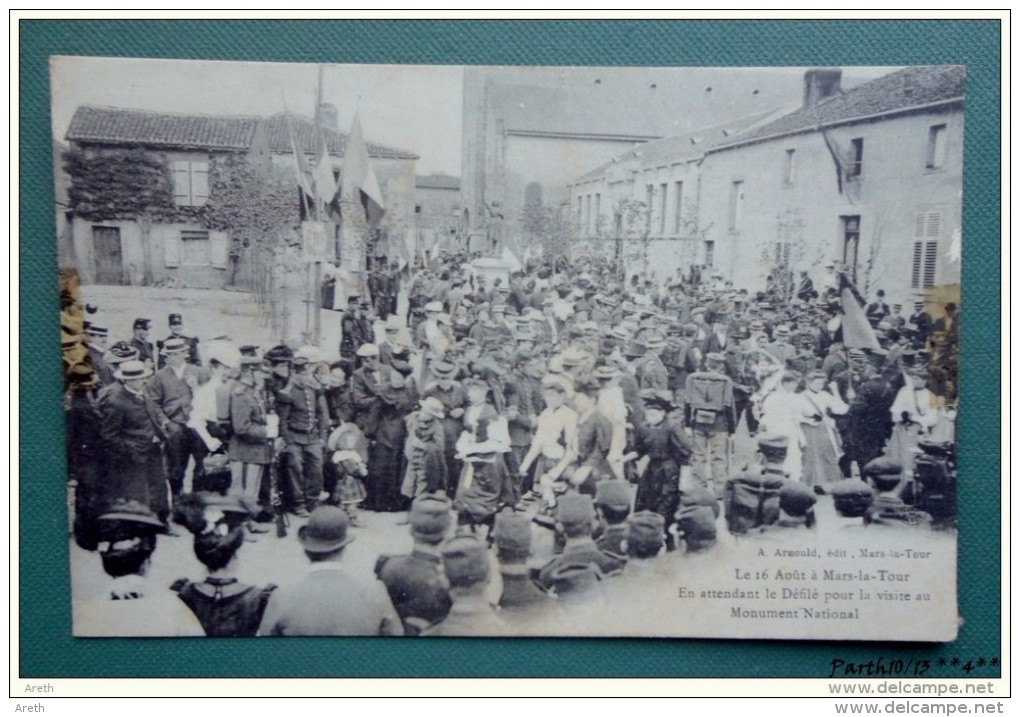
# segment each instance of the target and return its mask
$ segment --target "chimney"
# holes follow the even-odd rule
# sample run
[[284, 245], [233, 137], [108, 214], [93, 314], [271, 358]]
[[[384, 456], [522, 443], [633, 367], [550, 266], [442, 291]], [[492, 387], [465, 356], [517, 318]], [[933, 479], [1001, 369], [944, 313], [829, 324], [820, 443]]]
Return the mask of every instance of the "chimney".
[[842, 70], [838, 68], [834, 69], [821, 69], [817, 68], [806, 71], [804, 77], [804, 85], [803, 106], [808, 107], [813, 106], [825, 99], [841, 92], [841, 80]]
[[321, 103], [316, 110], [316, 122], [318, 126], [335, 131], [339, 131], [338, 116], [338, 111], [335, 105], [328, 103]]

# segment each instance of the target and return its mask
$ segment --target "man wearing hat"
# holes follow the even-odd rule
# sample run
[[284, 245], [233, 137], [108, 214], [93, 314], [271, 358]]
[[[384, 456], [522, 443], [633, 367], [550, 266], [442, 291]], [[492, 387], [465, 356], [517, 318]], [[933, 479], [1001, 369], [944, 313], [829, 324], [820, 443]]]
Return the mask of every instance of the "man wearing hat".
[[642, 342], [645, 349], [644, 355], [636, 362], [634, 372], [641, 389], [664, 390], [668, 389], [669, 378], [667, 369], [659, 355], [667, 346], [666, 337], [659, 331], [650, 331], [645, 334]]
[[338, 507], [326, 505], [314, 509], [306, 525], [298, 530], [298, 539], [311, 565], [306, 576], [294, 584], [280, 588], [272, 596], [259, 629], [258, 635], [311, 636], [338, 636], [403, 635], [403, 627], [384, 585], [376, 579], [366, 581], [349, 573], [343, 566], [344, 549], [355, 539], [348, 532], [348, 519], [346, 513]]
[[[221, 403], [226, 404], [222, 411], [229, 420], [229, 399], [233, 381], [232, 377], [238, 371], [241, 355], [238, 349], [225, 340], [212, 341], [208, 348], [208, 368], [209, 380], [194, 390], [192, 398], [192, 408], [188, 423], [201, 439], [209, 452], [218, 452], [229, 438], [230, 432], [229, 421], [220, 421]], [[200, 486], [192, 490], [203, 490]]]
[[[438, 301], [429, 301], [424, 305], [425, 319], [414, 327], [414, 345], [421, 350], [430, 350], [434, 353], [440, 353], [444, 352], [448, 345], [442, 346], [444, 340], [448, 339], [439, 323], [439, 317], [443, 312], [443, 304]], [[439, 352], [435, 349], [443, 349]]]
[[94, 324], [89, 324], [85, 329], [85, 338], [89, 361], [96, 373], [97, 381], [104, 386], [113, 382], [113, 371], [103, 359], [108, 349], [108, 329]]
[[174, 500], [184, 489], [184, 481], [189, 458], [194, 460], [194, 479], [201, 483], [204, 476], [203, 460], [208, 454], [208, 450], [199, 436], [188, 424], [192, 409], [193, 392], [207, 379], [206, 373], [196, 366], [187, 363], [189, 345], [183, 338], [172, 337], [163, 342], [163, 368], [158, 370], [148, 384], [149, 394], [172, 424], [164, 450], [166, 458], [167, 476]]
[[927, 343], [932, 327], [933, 322], [931, 317], [925, 310], [923, 301], [917, 301], [914, 305], [914, 311], [908, 319], [908, 326], [913, 326], [914, 330], [913, 347], [915, 349], [923, 348]]
[[146, 384], [152, 373], [151, 367], [139, 360], [129, 360], [119, 365], [114, 375], [118, 382], [100, 401], [102, 442], [107, 463], [107, 477], [102, 483], [101, 490], [107, 506], [119, 498], [136, 501], [152, 510], [164, 523], [169, 516], [170, 508], [162, 447], [175, 427], [147, 393]]
[[456, 458], [456, 442], [463, 427], [463, 416], [468, 403], [467, 392], [456, 379], [458, 369], [454, 363], [443, 360], [435, 360], [430, 365], [430, 372], [435, 380], [426, 386], [423, 392], [423, 398], [435, 398], [442, 406], [444, 415], [442, 419], [444, 457], [450, 481], [443, 489], [452, 494], [456, 487], [454, 483], [460, 472], [460, 463]]
[[308, 370], [309, 362], [306, 356], [295, 355], [292, 364], [292, 376], [287, 386], [276, 394], [276, 410], [279, 416], [280, 434], [284, 442], [284, 450], [287, 455], [287, 480], [289, 484], [293, 513], [302, 518], [317, 506], [323, 489], [323, 452], [330, 425], [324, 390]]
[[412, 504], [409, 518], [411, 535], [415, 544], [409, 554], [397, 556], [381, 555], [375, 564], [375, 575], [384, 583], [396, 611], [403, 623], [405, 634], [413, 636], [446, 617], [450, 610], [451, 601], [447, 587], [442, 578], [440, 546], [449, 532], [453, 522], [452, 504], [444, 493], [421, 494]]
[[136, 318], [133, 323], [132, 329], [133, 335], [128, 344], [138, 352], [138, 359], [144, 363], [148, 363], [151, 368], [155, 368], [156, 362], [155, 350], [152, 343], [148, 340], [148, 336], [151, 325], [151, 320], [144, 318]]
[[67, 390], [64, 401], [66, 436], [66, 452], [68, 471], [68, 486], [74, 488], [73, 535], [78, 545], [87, 550], [94, 550], [96, 546], [96, 519], [104, 506], [97, 505], [97, 490], [102, 475], [103, 455], [101, 440], [101, 417], [96, 393], [97, 379], [96, 373], [88, 363], [83, 362], [73, 365], [66, 376]]
[[566, 542], [562, 553], [556, 556], [538, 571], [536, 578], [537, 583], [547, 591], [553, 587], [553, 577], [557, 569], [565, 565], [594, 565], [603, 577], [618, 575], [626, 563], [623, 559], [600, 550], [592, 537], [597, 521], [593, 500], [590, 496], [577, 493], [567, 493], [560, 498], [556, 506], [556, 528], [565, 535]]
[[519, 474], [523, 480], [535, 465], [535, 484], [541, 486], [542, 496], [550, 508], [556, 501], [553, 485], [558, 482], [576, 457], [577, 451], [577, 413], [567, 404], [573, 393], [573, 382], [562, 376], [550, 374], [542, 379], [543, 399], [545, 407], [536, 419], [536, 430], [529, 450], [520, 464]]
[[114, 376], [115, 372], [119, 365], [127, 361], [138, 359], [138, 351], [126, 341], [118, 341], [110, 347], [103, 357], [103, 361], [109, 371], [109, 381], [103, 382], [100, 375], [100, 387], [97, 396], [101, 402], [105, 395], [109, 394], [119, 383]]
[[489, 602], [486, 592], [491, 579], [492, 570], [487, 549], [483, 543], [472, 535], [458, 535], [445, 543], [441, 550], [444, 575], [448, 583], [452, 605], [446, 618], [421, 632], [422, 636], [450, 637], [457, 636], [501, 636], [510, 634], [510, 628], [499, 616]]
[[789, 342], [790, 332], [790, 327], [785, 324], [780, 324], [775, 327], [773, 331], [774, 335], [774, 340], [765, 347], [765, 350], [785, 367], [787, 365], [787, 361], [796, 355], [796, 348]]
[[197, 367], [201, 365], [198, 348], [199, 341], [197, 338], [185, 336], [183, 332], [183, 322], [182, 315], [178, 313], [171, 313], [168, 318], [170, 334], [166, 339], [157, 342], [158, 360], [160, 369], [164, 364], [164, 350], [166, 342], [173, 340], [183, 340], [187, 345], [187, 353], [186, 362]]
[[[274, 425], [270, 427], [270, 415], [275, 414], [276, 396], [264, 386], [263, 360], [256, 356], [240, 355], [237, 359], [239, 376], [230, 389], [228, 414], [231, 426], [228, 453], [231, 470], [231, 489], [233, 493], [243, 494], [256, 501], [260, 500], [263, 477], [267, 469], [276, 469], [270, 466], [272, 456], [271, 443], [280, 443], [278, 421], [274, 418]], [[274, 498], [270, 495], [265, 507]]]
[[371, 321], [366, 315], [366, 307], [360, 296], [353, 293], [348, 299], [348, 306], [341, 318], [341, 340], [339, 350], [342, 358], [353, 359], [358, 348], [363, 344], [372, 343], [375, 339], [373, 326]]
[[178, 597], [163, 586], [151, 585], [146, 578], [157, 543], [157, 535], [165, 532], [165, 524], [145, 505], [137, 501], [120, 500], [113, 503], [98, 519], [98, 550], [104, 571], [111, 579], [103, 596], [89, 600], [76, 598], [72, 601], [73, 635], [79, 637], [197, 637], [205, 634], [197, 618]]

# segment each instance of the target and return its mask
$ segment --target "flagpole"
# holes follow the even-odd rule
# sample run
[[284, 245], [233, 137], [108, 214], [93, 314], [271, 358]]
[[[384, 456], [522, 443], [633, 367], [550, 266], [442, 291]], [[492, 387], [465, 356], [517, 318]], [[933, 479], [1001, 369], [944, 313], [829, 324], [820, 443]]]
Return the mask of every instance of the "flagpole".
[[[322, 263], [317, 257], [313, 264], [312, 291], [312, 306], [313, 316], [312, 343], [316, 346], [320, 345], [322, 336], [321, 317], [321, 299]], [[321, 134], [323, 130], [320, 123], [321, 109], [323, 102], [323, 83], [324, 67], [321, 63], [318, 67], [318, 78], [316, 98], [316, 109], [315, 116], [316, 130], [320, 135], [320, 140], [326, 145], [326, 138]], [[322, 207], [321, 198], [316, 196], [316, 220], [320, 225], [322, 221]], [[329, 156], [327, 147], [326, 153], [327, 161]]]

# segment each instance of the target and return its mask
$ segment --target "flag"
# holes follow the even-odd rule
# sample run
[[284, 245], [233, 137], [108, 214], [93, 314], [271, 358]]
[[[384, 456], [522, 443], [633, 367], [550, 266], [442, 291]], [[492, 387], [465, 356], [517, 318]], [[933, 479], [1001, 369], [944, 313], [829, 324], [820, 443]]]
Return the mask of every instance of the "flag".
[[315, 130], [316, 144], [316, 162], [313, 176], [314, 180], [316, 201], [328, 211], [330, 206], [337, 194], [337, 186], [333, 171], [332, 162], [328, 150], [327, 142], [323, 128], [316, 126]]
[[358, 201], [365, 209], [367, 219], [370, 225], [377, 225], [385, 210], [385, 206], [380, 188], [371, 166], [365, 141], [363, 135], [359, 117], [356, 111], [347, 143], [341, 177], [341, 197]]
[[315, 197], [311, 185], [310, 173], [304, 153], [296, 141], [290, 116], [285, 103], [285, 115], [288, 134], [294, 158], [297, 181], [298, 185], [302, 192], [302, 203], [307, 202], [307, 198]]
[[856, 287], [844, 273], [840, 273], [840, 297], [843, 316], [842, 326], [843, 342], [847, 348], [857, 348], [877, 350], [880, 346], [873, 330], [865, 315], [863, 304]]

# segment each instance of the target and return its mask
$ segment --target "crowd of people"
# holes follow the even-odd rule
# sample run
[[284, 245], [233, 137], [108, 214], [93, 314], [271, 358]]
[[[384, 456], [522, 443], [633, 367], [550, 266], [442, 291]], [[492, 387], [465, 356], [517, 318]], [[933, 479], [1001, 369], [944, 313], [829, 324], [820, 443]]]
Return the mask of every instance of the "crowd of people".
[[[548, 635], [569, 631], [563, 609], [594, 590], [621, 601], [658, 562], [713, 549], [720, 521], [734, 534], [814, 526], [816, 500], [830, 493], [839, 506], [858, 499], [866, 522], [918, 524], [914, 464], [925, 445], [951, 454], [957, 391], [958, 308], [950, 302], [936, 321], [919, 302], [911, 316], [885, 304], [882, 292], [862, 308], [882, 348], [849, 348], [842, 341], [843, 306], [836, 285], [749, 293], [698, 267], [663, 283], [637, 273], [626, 278], [610, 260], [536, 261], [521, 271], [490, 279], [461, 254], [446, 256], [408, 276], [381, 262], [366, 280], [366, 294], [346, 296], [338, 347], [246, 345], [242, 337], [188, 337], [181, 314], [170, 313], [166, 339], [150, 342], [151, 320], [137, 318], [130, 339], [112, 342], [98, 307], [83, 307], [67, 292], [61, 309], [73, 540], [85, 550], [98, 551], [119, 601], [142, 597], [140, 582], [160, 536], [193, 535], [195, 555], [209, 572], [201, 581], [180, 581], [158, 598], [174, 600], [173, 625], [98, 605], [76, 606], [75, 634], [340, 635], [516, 635], [521, 613]], [[296, 535], [311, 565], [304, 580], [279, 588], [240, 585], [230, 569], [246, 539], [271, 540], [274, 520], [280, 534]], [[407, 556], [380, 556], [374, 576], [348, 574], [343, 553], [361, 526], [365, 511], [404, 513], [415, 546]], [[531, 565], [536, 530], [553, 534], [556, 553], [544, 565]], [[737, 430], [747, 432], [759, 449], [753, 456], [733, 453]]]

